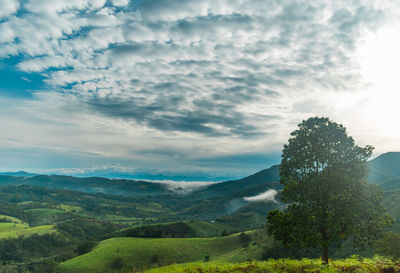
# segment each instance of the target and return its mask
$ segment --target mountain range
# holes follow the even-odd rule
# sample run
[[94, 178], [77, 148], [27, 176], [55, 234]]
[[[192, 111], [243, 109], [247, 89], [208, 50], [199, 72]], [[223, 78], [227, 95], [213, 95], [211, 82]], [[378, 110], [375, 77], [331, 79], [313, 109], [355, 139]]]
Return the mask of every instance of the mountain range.
[[[0, 173], [0, 185], [27, 185], [38, 186], [56, 189], [75, 190], [90, 193], [102, 193], [114, 195], [133, 196], [157, 196], [167, 194], [196, 192], [195, 198], [215, 197], [237, 193], [250, 194], [256, 194], [258, 189], [260, 193], [270, 188], [279, 188], [279, 165], [274, 165], [269, 168], [239, 180], [231, 180], [217, 183], [213, 182], [197, 184], [194, 182], [175, 182], [159, 180], [152, 182], [148, 180], [144, 181], [139, 180], [96, 177], [78, 177], [59, 175], [39, 175], [22, 171]], [[370, 170], [367, 180], [369, 183], [380, 184], [385, 189], [400, 187], [400, 152], [391, 152], [380, 155], [367, 163]]]
[[[0, 186], [27, 186], [40, 187], [55, 190], [65, 190], [92, 194], [101, 194], [111, 196], [119, 196], [132, 199], [136, 202], [156, 202], [167, 208], [169, 203], [174, 202], [178, 214], [208, 220], [229, 215], [244, 217], [250, 215], [257, 218], [258, 222], [264, 221], [267, 210], [283, 206], [273, 196], [278, 196], [282, 186], [279, 182], [279, 165], [274, 166], [239, 180], [234, 180], [196, 184], [196, 182], [154, 182], [123, 179], [114, 179], [99, 177], [76, 178], [71, 176], [53, 175], [37, 175], [24, 172], [10, 173], [0, 173]], [[379, 156], [368, 162], [370, 173], [367, 179], [370, 183], [380, 184], [385, 191], [400, 190], [400, 153], [390, 152]], [[263, 199], [261, 194], [271, 190], [269, 198]], [[256, 196], [261, 196], [260, 198], [250, 198]], [[249, 223], [255, 220], [249, 219]]]

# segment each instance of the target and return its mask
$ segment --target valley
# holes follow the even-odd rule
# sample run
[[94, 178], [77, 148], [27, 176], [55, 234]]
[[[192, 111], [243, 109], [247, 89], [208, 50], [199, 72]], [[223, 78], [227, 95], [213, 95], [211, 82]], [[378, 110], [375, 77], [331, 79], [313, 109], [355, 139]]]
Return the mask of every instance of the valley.
[[[100, 178], [79, 178], [53, 175], [15, 176], [9, 174], [0, 176], [0, 259], [2, 263], [0, 272], [50, 272], [83, 273], [133, 272], [178, 263], [208, 262], [213, 263], [229, 262], [238, 263], [250, 260], [265, 260], [269, 258], [291, 258], [319, 257], [319, 252], [313, 249], [287, 249], [267, 235], [265, 225], [267, 211], [285, 206], [279, 200], [280, 190], [278, 166], [272, 167], [242, 179], [211, 184], [188, 192], [183, 192], [160, 183]], [[380, 184], [384, 192], [384, 206], [395, 219], [400, 219], [400, 185], [396, 170], [400, 163], [400, 158], [391, 153], [383, 155], [369, 162], [373, 176], [368, 178], [369, 183]], [[343, 247], [332, 249], [332, 257], [344, 258], [356, 253], [371, 258], [376, 251], [372, 248], [358, 251], [344, 241]], [[277, 194], [264, 200], [250, 201], [248, 197], [257, 196], [268, 190], [275, 190]], [[391, 229], [399, 233], [400, 225], [395, 224]]]

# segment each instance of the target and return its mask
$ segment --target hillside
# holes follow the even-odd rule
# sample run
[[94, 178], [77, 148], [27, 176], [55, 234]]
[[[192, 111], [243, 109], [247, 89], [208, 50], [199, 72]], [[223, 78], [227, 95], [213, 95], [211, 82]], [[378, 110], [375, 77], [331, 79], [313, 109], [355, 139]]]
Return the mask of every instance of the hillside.
[[399, 178], [400, 178], [400, 152], [389, 152], [384, 154], [383, 154], [368, 162], [369, 167], [370, 169], [370, 173], [367, 180], [371, 183], [381, 184], [389, 180], [393, 180]]
[[156, 196], [170, 194], [171, 192], [165, 185], [157, 183], [152, 183], [141, 181], [118, 179], [112, 179], [97, 177], [79, 178], [70, 176], [50, 175], [18, 176], [10, 175], [0, 175], [0, 185], [25, 185], [45, 187], [51, 189], [60, 189], [78, 191], [89, 193], [103, 193], [112, 195], [131, 196], [139, 197]]
[[168, 238], [155, 239], [143, 238], [114, 238], [103, 241], [89, 253], [72, 259], [68, 261], [61, 263], [62, 272], [84, 273], [103, 273], [114, 272], [118, 269], [125, 268], [132, 268], [139, 269], [176, 263], [211, 261], [232, 262], [238, 262], [247, 260], [249, 258], [260, 258], [262, 250], [262, 245], [265, 245], [266, 236], [261, 234], [260, 231], [248, 233], [249, 241], [243, 240], [241, 234], [236, 234], [224, 237], [204, 238], [176, 238], [172, 239]]
[[[0, 175], [0, 185], [7, 186], [7, 185], [20, 186], [24, 185], [45, 187], [50, 190], [67, 190], [88, 193], [90, 197], [84, 206], [95, 203], [102, 203], [95, 201], [102, 195], [107, 199], [119, 199], [125, 203], [129, 202], [131, 207], [136, 209], [129, 211], [125, 210], [123, 215], [119, 214], [117, 218], [123, 220], [122, 216], [127, 217], [146, 218], [152, 215], [162, 222], [188, 219], [207, 220], [212, 220], [226, 216], [248, 206], [259, 208], [260, 215], [241, 224], [248, 227], [254, 228], [264, 221], [264, 215], [269, 209], [277, 207], [277, 203], [270, 203], [260, 202], [257, 206], [243, 198], [260, 194], [270, 189], [280, 190], [278, 166], [272, 167], [240, 180], [212, 183], [208, 186], [201, 187], [188, 193], [176, 192], [164, 184], [130, 180], [119, 180], [95, 177], [85, 178], [77, 178], [68, 176], [44, 175], [39, 175], [31, 177], [21, 177], [5, 175]], [[29, 201], [31, 197], [27, 196], [20, 201]], [[58, 195], [68, 193], [58, 191]], [[77, 200], [69, 204], [74, 206]], [[70, 200], [71, 195], [67, 194]], [[97, 206], [97, 210], [102, 208]]]
[[[166, 184], [132, 180], [120, 179], [111, 179], [99, 177], [95, 177], [79, 178], [70, 176], [52, 175], [41, 175], [21, 176], [20, 173], [0, 173], [0, 185], [25, 185], [45, 187], [51, 189], [60, 189], [78, 191], [89, 193], [102, 193], [112, 195], [117, 195], [135, 197], [146, 197], [186, 193], [178, 188], [173, 189]], [[279, 177], [278, 166], [276, 165], [240, 180], [229, 181], [218, 183], [212, 183], [211, 181], [209, 186], [199, 187], [195, 194], [192, 194], [190, 198], [194, 198], [198, 199], [219, 197], [237, 193], [246, 190], [245, 194], [252, 194], [257, 193], [257, 189], [264, 186], [279, 187], [276, 182], [279, 181]]]
[[[265, 226], [265, 217], [269, 210], [283, 207], [278, 198], [282, 187], [279, 183], [279, 169], [276, 165], [243, 179], [214, 183], [188, 192], [170, 189], [167, 185], [142, 181], [111, 179], [94, 177], [88, 178], [78, 178], [66, 176], [46, 175], [24, 176], [0, 175], [0, 213], [4, 222], [0, 224], [3, 232], [0, 236], [0, 246], [4, 245], [0, 258], [8, 264], [6, 272], [14, 272], [18, 267], [18, 257], [23, 257], [21, 261], [26, 262], [25, 268], [43, 266], [55, 269], [58, 263], [64, 261], [63, 266], [65, 272], [113, 272], [123, 268], [128, 269], [161, 266], [171, 263], [201, 262], [209, 259], [211, 263], [226, 262], [239, 262], [260, 257], [318, 257], [319, 253], [312, 250], [285, 249], [264, 235], [255, 237], [250, 230], [251, 243], [245, 248], [238, 239], [240, 232], [259, 228]], [[400, 178], [396, 178], [397, 172], [397, 153], [390, 153], [377, 158], [369, 162], [384, 191], [384, 205], [395, 219], [400, 219], [400, 189], [398, 185]], [[332, 249], [332, 257], [346, 257], [355, 253], [368, 256], [373, 254], [371, 248], [363, 252], [358, 252], [345, 243], [341, 249]], [[269, 190], [275, 191], [274, 198], [250, 202], [247, 197], [259, 196]], [[42, 248], [29, 251], [23, 246], [27, 243]], [[58, 242], [56, 254], [53, 258], [51, 245], [53, 241]], [[10, 243], [18, 245], [7, 257]], [[400, 231], [400, 225], [396, 224], [393, 230]], [[98, 243], [94, 250], [86, 254], [91, 247]], [[37, 263], [33, 260], [43, 258], [43, 262]], [[237, 232], [237, 235], [221, 236]], [[33, 272], [42, 272], [40, 268]]]

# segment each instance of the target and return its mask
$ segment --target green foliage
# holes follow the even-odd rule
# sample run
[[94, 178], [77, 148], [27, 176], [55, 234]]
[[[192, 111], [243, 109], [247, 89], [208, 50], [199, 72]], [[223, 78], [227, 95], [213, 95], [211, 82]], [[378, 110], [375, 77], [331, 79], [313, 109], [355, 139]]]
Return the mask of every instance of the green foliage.
[[151, 263], [159, 263], [160, 261], [160, 259], [158, 255], [156, 254], [154, 254], [151, 258]]
[[239, 240], [242, 246], [243, 247], [247, 247], [251, 241], [251, 237], [247, 234], [243, 232], [239, 235]]
[[399, 259], [400, 257], [400, 234], [399, 234], [392, 232], [387, 232], [384, 237], [376, 242], [376, 251], [382, 255], [395, 258], [395, 259]]
[[129, 237], [156, 238], [176, 238], [195, 237], [195, 232], [190, 226], [190, 225], [184, 222], [179, 222], [177, 223], [163, 224], [155, 225], [143, 226], [130, 229], [126, 231], [126, 236]]
[[38, 235], [34, 234], [34, 235], [27, 237], [21, 237], [10, 239], [6, 239], [0, 240], [0, 260], [5, 261], [12, 261], [21, 262], [32, 258], [45, 257], [54, 255], [58, 253], [62, 253], [65, 249], [71, 245], [65, 238], [58, 234], [52, 234]]
[[275, 210], [269, 212], [267, 219], [269, 224], [268, 229], [269, 233], [279, 240], [286, 246], [321, 247], [324, 261], [328, 263], [328, 245], [339, 244], [344, 240], [351, 237], [355, 245], [362, 247], [371, 243], [382, 236], [384, 227], [391, 223], [391, 219], [385, 213], [381, 204], [382, 196], [380, 189], [376, 186], [369, 185], [363, 180], [367, 174], [366, 162], [371, 155], [373, 147], [369, 146], [363, 148], [356, 145], [351, 137], [347, 135], [346, 129], [341, 125], [324, 118], [315, 117], [302, 122], [297, 130], [291, 133], [288, 144], [284, 146], [280, 168], [281, 183], [285, 186], [280, 198], [289, 205], [284, 212]]
[[122, 258], [117, 257], [117, 258], [114, 259], [111, 265], [111, 268], [116, 269], [120, 269], [124, 266], [124, 262], [123, 262]]
[[378, 257], [371, 259], [361, 259], [357, 257], [354, 257], [342, 260], [335, 260], [331, 261], [330, 265], [326, 265], [322, 264], [321, 260], [313, 259], [292, 260], [288, 259], [270, 260], [263, 262], [228, 263], [196, 263], [167, 266], [146, 271], [148, 273], [197, 273], [201, 272], [208, 273], [237, 273], [241, 272], [252, 273], [302, 273], [306, 272], [311, 273], [340, 273], [344, 272], [353, 273], [396, 273], [400, 272], [400, 265], [396, 262], [386, 259]]
[[110, 223], [100, 221], [96, 221], [88, 219], [75, 219], [77, 220], [68, 221], [57, 224], [57, 229], [61, 232], [65, 233], [70, 237], [80, 242], [88, 240], [95, 238], [98, 238], [107, 234], [110, 234], [118, 228], [116, 226]]
[[82, 255], [91, 251], [97, 244], [98, 243], [94, 240], [88, 240], [78, 245], [75, 251], [78, 255]]

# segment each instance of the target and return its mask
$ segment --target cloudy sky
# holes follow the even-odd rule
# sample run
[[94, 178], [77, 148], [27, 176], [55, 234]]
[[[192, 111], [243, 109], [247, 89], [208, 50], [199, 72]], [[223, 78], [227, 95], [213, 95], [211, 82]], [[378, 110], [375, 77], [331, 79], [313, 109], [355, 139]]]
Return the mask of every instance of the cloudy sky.
[[282, 146], [301, 120], [313, 116], [326, 116], [345, 125], [358, 144], [376, 146], [375, 155], [388, 151], [400, 151], [399, 94], [400, 2], [396, 0], [312, 0], [24, 0], [0, 0], [0, 171], [21, 170], [75, 174], [110, 172], [176, 175], [206, 179], [233, 178], [252, 173], [279, 162]]

